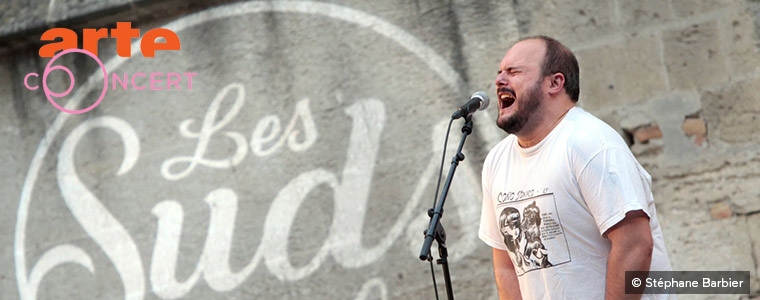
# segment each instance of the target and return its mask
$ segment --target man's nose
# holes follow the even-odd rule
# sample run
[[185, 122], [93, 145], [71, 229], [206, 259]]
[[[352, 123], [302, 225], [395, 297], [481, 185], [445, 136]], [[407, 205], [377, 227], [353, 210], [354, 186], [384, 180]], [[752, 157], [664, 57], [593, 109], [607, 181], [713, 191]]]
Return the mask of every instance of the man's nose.
[[509, 82], [505, 72], [500, 72], [497, 76], [495, 82], [495, 83], [497, 87], [508, 86]]

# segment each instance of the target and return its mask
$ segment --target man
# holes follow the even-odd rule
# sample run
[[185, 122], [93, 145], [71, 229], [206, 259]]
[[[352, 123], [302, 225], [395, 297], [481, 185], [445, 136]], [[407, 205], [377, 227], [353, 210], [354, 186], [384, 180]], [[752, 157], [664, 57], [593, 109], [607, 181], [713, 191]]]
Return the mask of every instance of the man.
[[[651, 177], [636, 160], [621, 137], [608, 125], [575, 105], [579, 96], [579, 68], [576, 58], [570, 50], [553, 38], [538, 36], [521, 40], [508, 50], [501, 63], [496, 80], [499, 113], [496, 124], [510, 134], [490, 151], [485, 161], [482, 174], [483, 202], [479, 237], [493, 249], [493, 264], [500, 299], [639, 299], [643, 295], [625, 294], [625, 271], [671, 270], [651, 191]], [[510, 231], [501, 213], [522, 211], [521, 235], [507, 237], [503, 233]], [[644, 299], [669, 298], [665, 295], [643, 294]]]

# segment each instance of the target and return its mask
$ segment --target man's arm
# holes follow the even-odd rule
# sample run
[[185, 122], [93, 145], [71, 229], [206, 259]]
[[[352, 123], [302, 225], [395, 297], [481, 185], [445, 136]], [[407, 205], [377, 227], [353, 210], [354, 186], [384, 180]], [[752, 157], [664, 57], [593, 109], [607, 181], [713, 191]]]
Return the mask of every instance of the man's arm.
[[628, 212], [623, 220], [618, 223], [605, 232], [604, 236], [608, 238], [611, 242], [611, 250], [607, 264], [606, 291], [606, 299], [640, 299], [641, 295], [637, 294], [625, 295], [625, 271], [648, 271], [650, 267], [651, 259], [653, 248], [653, 241], [648, 216], [641, 210]]
[[495, 279], [497, 286], [499, 297], [500, 300], [522, 300], [521, 294], [516, 273], [511, 259], [506, 251], [494, 248], [493, 249], [493, 264]]

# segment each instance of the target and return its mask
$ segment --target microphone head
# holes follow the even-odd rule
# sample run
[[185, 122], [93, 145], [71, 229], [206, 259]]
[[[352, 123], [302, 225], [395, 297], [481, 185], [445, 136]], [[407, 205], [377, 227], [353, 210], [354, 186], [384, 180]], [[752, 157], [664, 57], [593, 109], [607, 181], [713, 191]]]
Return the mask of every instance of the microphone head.
[[471, 99], [480, 99], [481, 103], [479, 110], [485, 110], [488, 106], [490, 101], [488, 96], [486, 92], [480, 91], [479, 91], [474, 93], [471, 97]]

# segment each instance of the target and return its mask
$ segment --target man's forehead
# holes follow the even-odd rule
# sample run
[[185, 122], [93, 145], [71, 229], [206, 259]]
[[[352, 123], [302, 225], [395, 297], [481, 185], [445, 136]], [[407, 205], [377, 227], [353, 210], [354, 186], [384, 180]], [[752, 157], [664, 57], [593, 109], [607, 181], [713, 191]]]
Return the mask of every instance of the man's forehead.
[[545, 53], [546, 49], [544, 41], [539, 39], [527, 39], [519, 42], [512, 46], [506, 54], [502, 62], [502, 67], [515, 67], [533, 64], [540, 64]]

